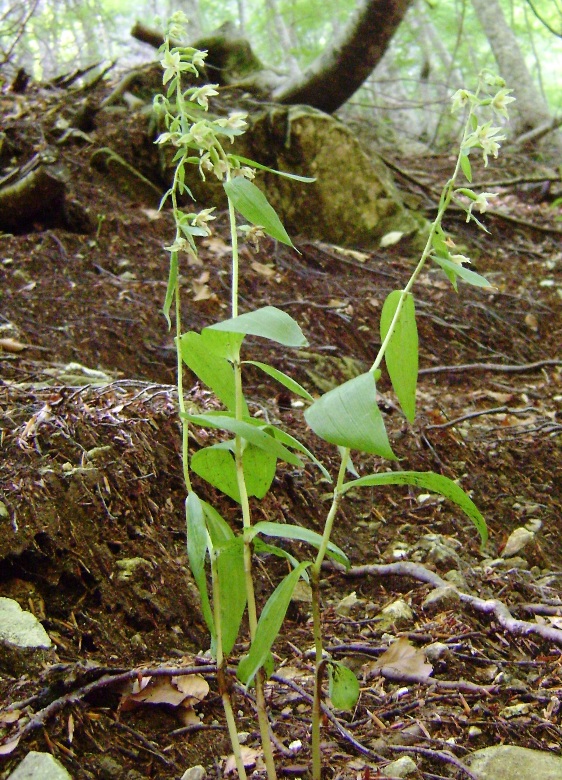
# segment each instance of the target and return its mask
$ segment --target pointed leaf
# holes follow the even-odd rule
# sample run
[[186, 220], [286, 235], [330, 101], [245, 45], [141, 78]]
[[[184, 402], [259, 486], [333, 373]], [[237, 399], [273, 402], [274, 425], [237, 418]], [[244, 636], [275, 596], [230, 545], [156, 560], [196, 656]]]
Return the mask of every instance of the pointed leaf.
[[234, 533], [228, 524], [215, 508], [205, 501], [200, 501], [205, 515], [206, 524], [213, 546], [218, 547], [234, 538]]
[[223, 183], [227, 196], [237, 211], [254, 225], [262, 227], [266, 233], [275, 239], [294, 248], [291, 240], [275, 211], [259, 188], [243, 176], [239, 176]]
[[462, 153], [460, 161], [461, 168], [468, 182], [471, 183], [472, 181], [472, 173], [470, 161], [468, 156]]
[[221, 429], [230, 431], [263, 450], [286, 462], [296, 466], [302, 466], [301, 460], [281, 444], [273, 437], [260, 428], [248, 422], [238, 420], [225, 414], [215, 413], [210, 413], [198, 415], [186, 413], [183, 417], [193, 423], [201, 426]]
[[450, 260], [445, 258], [433, 256], [432, 258], [445, 272], [449, 278], [451, 274], [474, 286], [486, 288], [492, 287], [491, 283], [482, 276], [469, 269]]
[[394, 484], [398, 485], [409, 484], [426, 489], [444, 496], [458, 505], [473, 522], [481, 538], [483, 545], [487, 541], [488, 535], [486, 523], [476, 506], [465, 492], [455, 482], [448, 478], [433, 472], [421, 472], [405, 471], [403, 472], [388, 472], [369, 475], [344, 484], [342, 488], [343, 493], [352, 488], [364, 486], [374, 486]]
[[[280, 538], [288, 539], [292, 539], [305, 542], [313, 546], [318, 549], [322, 541], [322, 536], [316, 532], [300, 526], [292, 524], [286, 524], [264, 521], [260, 521], [252, 527], [250, 536], [253, 538], [258, 534]], [[350, 561], [346, 554], [337, 546], [333, 543], [329, 541], [327, 555], [346, 567], [346, 569], [350, 567]]]
[[268, 429], [276, 439], [287, 446], [297, 450], [308, 457], [320, 470], [326, 480], [331, 483], [333, 482], [331, 475], [323, 465], [306, 446], [294, 437], [281, 429], [269, 426]]
[[259, 619], [254, 640], [251, 645], [249, 653], [240, 660], [237, 672], [238, 679], [245, 684], [249, 685], [258, 671], [265, 663], [271, 648], [278, 635], [286, 613], [295, 586], [304, 569], [312, 564], [309, 562], [302, 562], [297, 568], [292, 570], [278, 585], [264, 606]]
[[335, 709], [343, 710], [350, 710], [354, 708], [358, 700], [360, 691], [359, 681], [353, 671], [344, 665], [331, 660], [328, 664], [329, 688], [329, 696]]
[[305, 419], [314, 432], [321, 438], [331, 443], [373, 454], [392, 460], [397, 460], [390, 446], [382, 417], [376, 401], [376, 388], [372, 373], [365, 373], [343, 384], [320, 397], [305, 413]]
[[306, 183], [311, 183], [317, 180], [316, 179], [299, 175], [276, 170], [252, 160], [238, 155], [229, 155], [235, 160], [251, 167], [278, 175], [282, 177]]
[[215, 446], [211, 446], [200, 450], [194, 453], [191, 459], [191, 467], [192, 471], [235, 501], [240, 503], [240, 496], [237, 479], [234, 457], [229, 451]]
[[[292, 567], [295, 568], [299, 565], [299, 561], [295, 557], [285, 550], [277, 546], [268, 544], [257, 536], [253, 540], [253, 546], [255, 554], [271, 554], [289, 561]], [[309, 580], [307, 573], [303, 570], [301, 575], [308, 584]]]
[[249, 335], [259, 336], [289, 347], [303, 347], [309, 345], [298, 323], [287, 313], [275, 307], [267, 306], [256, 310], [245, 313], [234, 318], [211, 325], [208, 329], [213, 330], [227, 331]]
[[170, 265], [167, 288], [163, 310], [169, 329], [171, 328], [171, 322], [169, 314], [174, 295], [178, 282], [178, 252], [174, 251], [170, 253]]
[[[194, 472], [235, 501], [240, 503], [240, 497], [236, 467], [233, 451], [233, 442], [227, 442], [202, 449], [194, 453], [191, 459], [191, 467]], [[247, 494], [262, 499], [267, 493], [275, 475], [276, 470], [277, 458], [249, 443], [245, 448], [243, 454], [243, 465]]]
[[[393, 387], [405, 415], [410, 422], [414, 422], [415, 416], [416, 389], [418, 372], [418, 335], [417, 331], [414, 300], [412, 294], [407, 294], [384, 356]], [[387, 297], [382, 310], [380, 322], [381, 340], [385, 339], [402, 295], [402, 291], [393, 291]]]
[[253, 365], [261, 369], [265, 373], [278, 381], [290, 391], [302, 397], [311, 402], [315, 401], [314, 400], [310, 393], [297, 382], [286, 374], [275, 368], [267, 364], [256, 361], [242, 361], [246, 364]]
[[202, 614], [214, 641], [215, 635], [214, 620], [208, 594], [205, 566], [208, 545], [203, 506], [198, 496], [193, 491], [188, 494], [186, 501], [187, 548], [190, 567], [201, 598]]
[[219, 581], [222, 651], [226, 655], [230, 653], [236, 641], [246, 604], [246, 596], [244, 562], [244, 539], [239, 535], [217, 550], [217, 572]]
[[269, 453], [249, 443], [245, 448], [243, 454], [243, 467], [247, 491], [249, 496], [254, 496], [261, 500], [268, 492], [276, 473], [277, 461], [277, 456]]
[[[183, 361], [198, 378], [213, 391], [229, 410], [234, 411], [236, 404], [234, 369], [225, 356], [214, 350], [217, 341], [204, 330], [201, 335], [193, 331], [182, 335], [180, 339], [180, 348]], [[244, 414], [248, 413], [246, 402], [243, 401]], [[236, 334], [228, 334], [231, 338]], [[242, 340], [237, 333], [236, 338]]]

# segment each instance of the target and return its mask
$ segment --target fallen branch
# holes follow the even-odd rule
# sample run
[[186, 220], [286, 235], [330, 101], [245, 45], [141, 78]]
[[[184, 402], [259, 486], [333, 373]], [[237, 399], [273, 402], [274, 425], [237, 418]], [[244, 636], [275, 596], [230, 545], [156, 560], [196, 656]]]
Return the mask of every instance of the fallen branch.
[[[497, 599], [485, 599], [457, 590], [461, 602], [467, 604], [477, 611], [494, 617], [503, 629], [512, 634], [522, 636], [534, 635], [552, 643], [562, 646], [562, 630], [548, 626], [514, 618], [506, 605]], [[430, 585], [435, 588], [444, 587], [455, 587], [435, 573], [416, 563], [403, 561], [389, 564], [374, 564], [353, 567], [346, 571], [342, 565], [331, 562], [325, 567], [339, 571], [347, 577], [356, 578], [367, 576], [385, 577], [392, 576], [407, 576]]]
[[455, 366], [436, 366], [419, 370], [419, 375], [427, 375], [441, 373], [455, 373], [473, 371], [484, 371], [506, 373], [524, 373], [534, 371], [547, 366], [557, 366], [562, 365], [562, 359], [550, 359], [538, 361], [533, 363], [517, 365], [484, 363], [463, 364]]
[[480, 417], [485, 416], [503, 413], [510, 414], [515, 416], [532, 412], [538, 412], [539, 410], [535, 407], [530, 406], [519, 409], [513, 409], [506, 406], [502, 406], [481, 411], [471, 412], [451, 420], [445, 423], [426, 426], [425, 430], [447, 429], [448, 428], [453, 427], [464, 421]]

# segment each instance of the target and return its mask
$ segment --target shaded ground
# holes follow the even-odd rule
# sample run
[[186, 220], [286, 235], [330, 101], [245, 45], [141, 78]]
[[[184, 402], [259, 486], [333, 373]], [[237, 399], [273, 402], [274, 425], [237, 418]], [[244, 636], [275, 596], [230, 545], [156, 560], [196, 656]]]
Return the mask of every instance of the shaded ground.
[[[154, 204], [116, 191], [114, 180], [88, 166], [93, 147], [131, 136], [131, 160], [148, 144], [128, 117], [61, 146], [61, 155], [72, 176], [73, 198], [91, 217], [89, 234], [38, 224], [23, 236], [1, 236], [0, 407], [2, 418], [0, 592], [38, 615], [55, 644], [59, 666], [26, 675], [4, 671], [0, 681], [1, 704], [19, 703], [19, 723], [0, 715], [6, 741], [35, 713], [50, 705], [49, 717], [28, 732], [0, 771], [7, 772], [29, 749], [52, 750], [77, 778], [179, 778], [188, 766], [202, 763], [210, 776], [221, 773], [221, 760], [229, 751], [210, 661], [194, 655], [207, 644], [185, 550], [184, 496], [174, 393], [175, 352], [161, 313], [167, 278], [167, 254], [162, 248], [174, 234], [170, 215], [153, 211]], [[482, 554], [474, 531], [449, 503], [397, 489], [357, 492], [343, 506], [333, 536], [355, 564], [409, 561], [443, 577], [454, 569], [473, 596], [501, 599], [517, 618], [545, 626], [560, 610], [562, 479], [561, 421], [562, 265], [559, 210], [506, 187], [494, 205], [510, 219], [487, 217], [491, 237], [468, 228], [460, 216], [451, 215], [447, 226], [495, 286], [492, 293], [463, 285], [458, 296], [437, 269], [423, 273], [417, 294], [421, 352], [418, 419], [409, 427], [396, 409], [389, 385], [381, 383], [383, 414], [402, 469], [434, 470], [459, 480], [487, 518], [492, 539]], [[327, 776], [353, 776], [407, 751], [418, 761], [419, 777], [452, 776], [443, 749], [462, 759], [467, 751], [503, 741], [560, 753], [560, 641], [550, 641], [536, 632], [512, 633], [498, 618], [463, 603], [432, 610], [421, 605], [432, 587], [395, 569], [350, 578], [329, 570], [324, 581], [325, 632], [332, 653], [358, 669], [388, 646], [384, 635], [407, 636], [416, 647], [444, 643], [430, 680], [416, 682], [403, 670], [394, 681], [362, 671], [363, 693], [357, 710], [325, 725]], [[317, 393], [369, 366], [380, 342], [376, 326], [386, 294], [405, 284], [417, 254], [406, 245], [355, 254], [302, 239], [295, 241], [301, 254], [264, 240], [258, 253], [243, 247], [242, 309], [273, 303], [297, 318], [311, 343], [307, 352], [274, 353], [255, 342], [251, 358], [269, 360]], [[294, 603], [275, 651], [287, 683], [274, 678], [270, 692], [280, 771], [302, 776], [308, 764], [311, 636], [307, 603]], [[143, 666], [202, 666], [212, 690], [198, 707], [200, 723], [184, 725], [170, 704], [119, 712], [120, 687], [96, 687], [96, 679]], [[201, 243], [201, 266], [184, 267], [184, 327], [197, 329], [228, 314], [228, 255], [223, 217], [213, 238]], [[255, 505], [256, 517], [304, 524], [319, 531], [329, 502], [318, 470], [308, 465], [300, 471], [281, 466], [271, 495]], [[334, 471], [337, 457], [305, 429], [300, 408], [257, 374], [247, 374], [247, 394], [257, 411], [291, 429]], [[432, 157], [393, 161], [419, 182], [397, 180], [420, 195], [431, 216], [432, 188], [447, 180], [451, 160]], [[28, 152], [35, 142], [37, 114], [27, 106], [8, 128], [14, 154]], [[516, 558], [497, 560], [511, 532], [535, 518], [541, 522], [536, 538]], [[402, 598], [414, 612], [410, 619], [382, 629], [377, 613]], [[257, 745], [251, 701], [238, 691], [236, 705], [250, 747]], [[265, 560], [257, 565], [264, 598], [283, 570], [278, 561]], [[201, 484], [197, 487], [236, 525], [237, 507]], [[508, 179], [532, 165], [522, 157], [485, 176]], [[202, 408], [213, 403], [204, 389], [193, 385], [190, 399]], [[361, 474], [384, 467], [376, 458], [356, 461]], [[288, 746], [300, 738], [303, 749], [293, 753]], [[63, 698], [90, 685], [71, 701]]]

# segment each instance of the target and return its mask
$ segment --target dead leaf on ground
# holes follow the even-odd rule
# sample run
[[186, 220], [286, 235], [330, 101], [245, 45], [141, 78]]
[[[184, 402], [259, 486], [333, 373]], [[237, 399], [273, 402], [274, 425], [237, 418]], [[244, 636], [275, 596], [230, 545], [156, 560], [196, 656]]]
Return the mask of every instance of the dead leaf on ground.
[[192, 281], [192, 287], [195, 294], [194, 297], [194, 301], [198, 301], [207, 300], [213, 296], [213, 294], [207, 283], [209, 279], [210, 275], [208, 271], [203, 271], [197, 280]]
[[420, 678], [428, 678], [431, 674], [433, 670], [432, 665], [427, 663], [425, 655], [422, 649], [417, 648], [405, 637], [400, 637], [375, 661], [365, 665], [363, 668], [367, 677], [375, 675], [380, 673], [382, 669], [386, 668], [408, 676], [414, 676]]
[[201, 244], [203, 246], [219, 258], [223, 256], [231, 254], [231, 246], [218, 236], [202, 239]]
[[257, 261], [253, 261], [251, 264], [252, 269], [261, 275], [267, 278], [271, 278], [275, 276], [277, 272], [274, 268], [268, 265], [263, 264]]
[[20, 740], [20, 737], [17, 738], [0, 746], [0, 755], [8, 755], [16, 749]]
[[[262, 754], [262, 750], [248, 747], [242, 745], [241, 752], [242, 760], [245, 768], [253, 768]], [[230, 754], [225, 763], [224, 773], [227, 775], [231, 774], [236, 771], [236, 762], [233, 754]]]
[[3, 351], [14, 353], [18, 353], [28, 348], [29, 346], [13, 338], [7, 337], [3, 338], [0, 338], [0, 349], [5, 350]]
[[121, 710], [126, 711], [134, 710], [140, 706], [150, 704], [150, 705], [165, 704], [175, 707], [189, 707], [205, 698], [209, 690], [207, 682], [199, 675], [187, 675], [172, 678], [164, 677], [155, 678], [143, 677], [140, 682], [135, 680], [130, 693], [124, 695], [122, 699]]

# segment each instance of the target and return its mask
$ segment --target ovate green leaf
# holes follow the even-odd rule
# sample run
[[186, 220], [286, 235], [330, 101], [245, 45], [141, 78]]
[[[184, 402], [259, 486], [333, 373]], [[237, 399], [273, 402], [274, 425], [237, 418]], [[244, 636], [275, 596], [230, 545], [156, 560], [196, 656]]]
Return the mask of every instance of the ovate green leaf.
[[[216, 340], [204, 330], [202, 334], [194, 332], [189, 332], [180, 336], [180, 348], [183, 361], [197, 377], [215, 393], [228, 409], [235, 411], [235, 390], [234, 369], [223, 354], [215, 350]], [[244, 338], [237, 334], [223, 334], [240, 339]], [[244, 414], [248, 413], [246, 402], [243, 401]]]
[[245, 177], [238, 176], [223, 183], [227, 195], [236, 210], [250, 222], [255, 225], [262, 227], [266, 233], [276, 240], [293, 247], [292, 242], [275, 211], [259, 188]]
[[392, 460], [396, 460], [389, 443], [381, 413], [377, 405], [375, 382], [372, 373], [365, 373], [343, 384], [320, 397], [305, 413], [305, 419], [314, 432], [321, 438], [331, 443], [373, 454]]
[[468, 155], [462, 154], [460, 160], [461, 168], [468, 182], [471, 183], [472, 181], [472, 173], [470, 161]]
[[[418, 338], [414, 300], [412, 294], [407, 294], [384, 356], [393, 387], [405, 415], [410, 422], [414, 422], [418, 369]], [[381, 339], [385, 339], [402, 295], [402, 291], [393, 291], [387, 296], [382, 310], [380, 323]]]
[[354, 708], [359, 698], [360, 688], [358, 680], [353, 671], [344, 665], [331, 660], [328, 664], [329, 688], [329, 696], [335, 709], [343, 710], [350, 710]]
[[287, 313], [275, 307], [267, 306], [209, 326], [208, 330], [227, 331], [249, 335], [259, 336], [289, 347], [300, 347], [307, 346], [308, 342], [297, 322]]
[[[191, 459], [191, 467], [194, 472], [234, 500], [240, 503], [240, 496], [233, 449], [233, 441], [210, 446], [194, 453]], [[247, 444], [244, 450], [242, 458], [247, 494], [261, 499], [265, 496], [275, 475], [277, 459], [276, 457], [251, 444]]]

